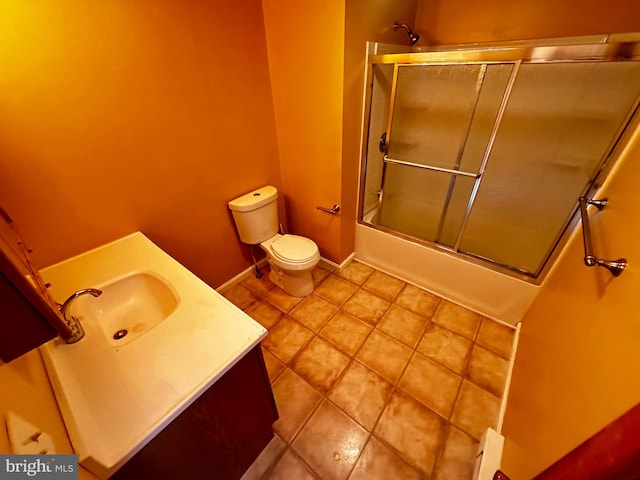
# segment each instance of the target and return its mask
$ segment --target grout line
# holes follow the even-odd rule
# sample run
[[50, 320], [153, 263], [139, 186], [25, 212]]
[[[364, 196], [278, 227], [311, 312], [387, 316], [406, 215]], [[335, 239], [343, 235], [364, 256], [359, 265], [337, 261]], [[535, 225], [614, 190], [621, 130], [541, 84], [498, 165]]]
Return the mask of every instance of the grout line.
[[[271, 328], [275, 327], [284, 318], [288, 317], [313, 333], [310, 338], [288, 362], [283, 362], [276, 355], [269, 351], [284, 367], [276, 377], [270, 382], [271, 386], [288, 369], [320, 395], [320, 399], [313, 407], [291, 437], [289, 442], [276, 433], [286, 445], [283, 453], [274, 460], [267, 472], [271, 473], [289, 448], [293, 454], [307, 466], [314, 475], [319, 476], [318, 472], [309, 466], [292, 447], [293, 443], [323, 403], [327, 401], [363, 429], [368, 434], [361, 450], [360, 457], [371, 440], [371, 436], [375, 438], [402, 459], [414, 470], [422, 476], [424, 472], [383, 439], [373, 434], [396, 391], [401, 392], [443, 419], [443, 428], [438, 448], [432, 468], [432, 474], [442, 456], [445, 448], [449, 432], [453, 426], [473, 438], [472, 436], [453, 424], [450, 420], [459, 397], [471, 357], [472, 350], [479, 335], [480, 324], [471, 341], [471, 347], [466, 357], [461, 373], [456, 372], [428, 357], [432, 361], [461, 378], [452, 406], [451, 413], [446, 418], [399, 388], [399, 384], [416, 354], [420, 354], [418, 347], [422, 338], [431, 325], [438, 325], [433, 320], [444, 299], [436, 294], [438, 300], [433, 310], [429, 316], [418, 315], [427, 320], [415, 344], [410, 346], [383, 331], [379, 327], [383, 319], [395, 305], [401, 308], [406, 308], [395, 303], [402, 291], [412, 283], [402, 280], [405, 284], [396, 294], [392, 301], [382, 297], [389, 304], [376, 323], [370, 322], [350, 313], [343, 309], [347, 302], [361, 289], [369, 293], [380, 296], [363, 287], [370, 274], [360, 285], [334, 271], [328, 271], [328, 274], [315, 285], [316, 289], [332, 275], [356, 286], [356, 290], [341, 304], [337, 305], [320, 295], [317, 297], [336, 307], [336, 311], [325, 320], [323, 324], [318, 327], [317, 331], [310, 328], [294, 318], [290, 314], [300, 306], [301, 302], [296, 305], [287, 312], [282, 311], [283, 315]], [[355, 419], [329, 397], [330, 393], [346, 374], [353, 362], [357, 362], [366, 369], [371, 371], [392, 386], [382, 408], [370, 430]], [[292, 366], [295, 361], [316, 337], [326, 342], [350, 359], [326, 393], [321, 391], [295, 372]], [[394, 383], [382, 376], [360, 361], [356, 357], [375, 330], [388, 337], [411, 349], [411, 353]], [[339, 312], [352, 316], [372, 328], [352, 355], [319, 334]], [[266, 296], [271, 290], [262, 293], [252, 292], [260, 299], [283, 311], [267, 300]], [[347, 476], [352, 474], [361, 458], [357, 458]], [[449, 328], [440, 326], [448, 331]]]

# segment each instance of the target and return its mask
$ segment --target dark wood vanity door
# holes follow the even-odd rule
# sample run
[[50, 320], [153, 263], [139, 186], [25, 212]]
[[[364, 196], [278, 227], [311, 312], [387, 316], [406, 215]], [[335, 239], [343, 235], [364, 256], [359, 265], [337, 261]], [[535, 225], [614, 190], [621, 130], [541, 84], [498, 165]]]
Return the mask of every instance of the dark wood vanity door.
[[115, 474], [113, 479], [175, 479], [239, 479], [273, 437], [272, 425], [278, 416], [260, 346], [258, 345], [245, 356], [229, 371]]
[[2, 270], [0, 272], [0, 303], [2, 310], [0, 317], [0, 328], [2, 332], [0, 336], [0, 359], [7, 363], [24, 354], [57, 336], [56, 332], [32, 304], [15, 286], [5, 275]]

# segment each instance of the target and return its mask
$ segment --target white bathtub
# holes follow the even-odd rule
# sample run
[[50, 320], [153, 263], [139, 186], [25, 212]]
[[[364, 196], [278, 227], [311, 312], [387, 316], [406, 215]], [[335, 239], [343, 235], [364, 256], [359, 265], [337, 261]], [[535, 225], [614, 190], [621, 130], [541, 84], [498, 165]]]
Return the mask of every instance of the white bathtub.
[[487, 317], [513, 325], [520, 321], [537, 295], [539, 287], [532, 284], [475, 264], [460, 257], [403, 239], [361, 224], [356, 224], [355, 258], [363, 262], [422, 288], [435, 294]]

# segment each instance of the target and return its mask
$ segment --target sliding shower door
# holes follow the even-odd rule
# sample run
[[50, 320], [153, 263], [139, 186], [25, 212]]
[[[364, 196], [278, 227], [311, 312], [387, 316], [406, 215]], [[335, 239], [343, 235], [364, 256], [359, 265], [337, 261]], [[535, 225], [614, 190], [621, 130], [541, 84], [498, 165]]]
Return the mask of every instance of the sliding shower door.
[[374, 212], [366, 218], [380, 227], [497, 265], [533, 278], [537, 277], [575, 213], [578, 200], [592, 185], [637, 106], [640, 92], [640, 63], [636, 61], [579, 61], [572, 59], [537, 62], [521, 58], [496, 59], [496, 51], [485, 56], [492, 60], [447, 61], [441, 52], [436, 63], [427, 62], [429, 54], [418, 54], [416, 62], [411, 60], [413, 54], [398, 55], [399, 61], [390, 61], [388, 56], [373, 66], [367, 165], [364, 175], [365, 209]]
[[505, 89], [514, 68], [512, 64], [490, 65], [403, 66], [398, 68], [395, 96], [387, 132], [388, 144], [386, 151], [380, 218], [380, 224], [423, 239], [453, 247], [464, 218], [466, 210], [498, 112]]
[[528, 64], [521, 66], [500, 125], [460, 247], [461, 251], [490, 259], [526, 272], [537, 273], [573, 214], [579, 198], [587, 189], [613, 145], [640, 91], [640, 64], [633, 62], [601, 62], [589, 63]]

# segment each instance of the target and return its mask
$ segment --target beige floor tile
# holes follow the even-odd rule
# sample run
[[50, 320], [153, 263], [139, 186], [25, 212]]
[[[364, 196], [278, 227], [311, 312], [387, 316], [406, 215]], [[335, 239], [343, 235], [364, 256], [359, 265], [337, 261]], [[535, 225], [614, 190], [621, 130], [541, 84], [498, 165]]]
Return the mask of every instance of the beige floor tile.
[[223, 293], [223, 296], [239, 308], [244, 310], [254, 303], [258, 298], [254, 293], [244, 286], [240, 284], [236, 284], [228, 290]]
[[434, 480], [469, 480], [473, 477], [476, 455], [479, 443], [468, 435], [451, 425], [449, 430], [444, 449], [437, 463], [432, 476]]
[[262, 479], [264, 475], [272, 466], [276, 460], [280, 457], [287, 447], [286, 443], [277, 435], [274, 435], [274, 437], [257, 458], [241, 478], [241, 480], [258, 480]]
[[392, 336], [412, 348], [414, 348], [420, 339], [428, 322], [427, 319], [412, 312], [406, 309], [393, 304], [381, 319], [378, 325], [378, 329]]
[[340, 311], [329, 321], [319, 333], [323, 337], [348, 355], [353, 356], [368, 336], [373, 327], [366, 323], [342, 311]]
[[452, 423], [466, 433], [470, 435], [476, 440], [480, 440], [481, 436], [488, 427], [495, 428], [499, 409], [500, 402], [498, 398], [470, 382], [464, 379], [462, 385], [451, 419]]
[[382, 272], [376, 270], [371, 275], [364, 283], [363, 287], [373, 293], [389, 301], [393, 301], [400, 291], [405, 286], [405, 282]]
[[363, 449], [369, 434], [359, 425], [329, 401], [325, 399], [300, 432], [291, 446], [313, 469], [321, 479], [346, 479]]
[[357, 261], [352, 261], [348, 266], [341, 270], [336, 272], [340, 277], [344, 278], [357, 285], [361, 285], [374, 271], [374, 269], [364, 264]]
[[284, 363], [288, 363], [310, 340], [314, 333], [296, 321], [288, 317], [283, 317], [270, 331], [266, 338], [262, 341], [262, 345]]
[[445, 422], [442, 418], [420, 403], [403, 393], [396, 390], [384, 411], [375, 429], [375, 435], [389, 444], [395, 449], [416, 468], [426, 475], [430, 475], [436, 459], [445, 439]]
[[285, 315], [282, 311], [271, 304], [260, 299], [258, 299], [244, 311], [263, 326], [268, 329], [270, 329]]
[[360, 319], [368, 322], [372, 324], [376, 325], [390, 306], [390, 302], [379, 297], [363, 289], [358, 289], [350, 299], [346, 302], [342, 308], [349, 313]]
[[433, 361], [417, 353], [412, 358], [399, 384], [400, 389], [445, 418], [448, 419], [452, 411], [461, 382], [462, 377], [441, 366]]
[[315, 293], [332, 303], [339, 306], [343, 304], [357, 289], [357, 286], [341, 278], [334, 274], [332, 274], [327, 278], [316, 288]]
[[372, 431], [386, 403], [393, 388], [391, 384], [375, 373], [358, 362], [354, 360], [347, 368], [343, 375], [330, 391], [328, 396], [341, 408], [369, 431]]
[[307, 297], [290, 312], [290, 316], [312, 330], [316, 332], [321, 329], [333, 315], [338, 311], [338, 307], [327, 301], [315, 294], [312, 294]]
[[257, 295], [261, 296], [265, 294], [276, 286], [269, 280], [270, 266], [267, 264], [259, 269], [262, 271], [262, 277], [258, 278], [253, 274], [243, 280], [241, 284], [246, 287]]
[[285, 453], [271, 472], [263, 478], [266, 480], [315, 480], [316, 478], [309, 467], [293, 452], [289, 449]]
[[479, 344], [497, 353], [501, 356], [506, 359], [510, 358], [515, 333], [515, 329], [490, 319], [484, 318], [481, 324], [476, 341]]
[[290, 311], [303, 300], [303, 298], [295, 297], [288, 294], [278, 287], [274, 287], [263, 297], [269, 302], [287, 314]]
[[329, 276], [331, 272], [325, 268], [318, 266], [312, 271], [312, 275], [314, 283], [315, 286], [319, 285], [321, 282]]
[[285, 442], [290, 442], [318, 404], [322, 400], [322, 395], [313, 388], [294, 372], [287, 368], [272, 385], [273, 392], [279, 414], [279, 418], [273, 425], [274, 431], [283, 438]]
[[440, 301], [440, 298], [426, 291], [412, 285], [407, 284], [396, 298], [395, 303], [416, 313], [427, 318], [431, 317], [435, 311]]
[[420, 480], [421, 475], [416, 471], [403, 459], [377, 439], [372, 436], [356, 465], [354, 470], [348, 480]]
[[506, 380], [509, 362], [499, 356], [495, 353], [482, 347], [475, 345], [472, 350], [467, 369], [466, 377], [472, 382], [501, 399], [503, 393]]
[[515, 330], [355, 261], [340, 272], [319, 267], [312, 272], [316, 289], [313, 294], [302, 299], [290, 296], [267, 280], [268, 266], [263, 268], [264, 278], [249, 277], [223, 294], [270, 331], [263, 343], [263, 354], [280, 417], [274, 425], [276, 435], [242, 480], [336, 478], [364, 479], [429, 478], [437, 480], [471, 478], [478, 440], [487, 427], [495, 426]]
[[417, 347], [417, 351], [441, 364], [457, 373], [464, 374], [467, 362], [473, 343], [467, 339], [454, 333], [447, 329], [433, 323], [431, 323], [427, 328]]
[[325, 393], [331, 388], [339, 376], [346, 367], [350, 360], [348, 356], [335, 348], [323, 339], [316, 337], [309, 344], [300, 354], [295, 360], [292, 365], [293, 370], [297, 373], [309, 383], [322, 392]]
[[356, 356], [358, 360], [385, 378], [393, 384], [395, 384], [407, 364], [412, 353], [411, 349], [389, 336], [380, 332], [376, 328], [367, 339]]
[[475, 337], [482, 319], [482, 316], [465, 308], [442, 299], [432, 319], [432, 321], [448, 329], [473, 341]]
[[268, 375], [271, 383], [273, 383], [286, 367], [284, 363], [279, 360], [265, 348], [262, 348], [262, 351]]

